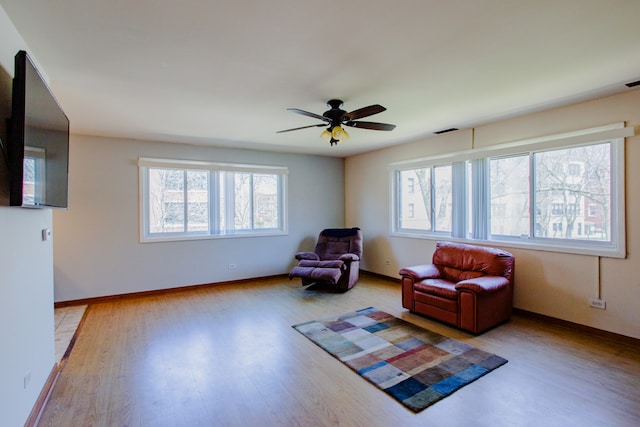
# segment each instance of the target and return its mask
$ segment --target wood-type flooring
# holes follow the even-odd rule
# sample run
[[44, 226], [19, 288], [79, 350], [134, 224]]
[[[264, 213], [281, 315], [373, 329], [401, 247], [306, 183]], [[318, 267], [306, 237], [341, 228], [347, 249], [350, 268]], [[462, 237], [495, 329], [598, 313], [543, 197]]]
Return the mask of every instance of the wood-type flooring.
[[[39, 420], [39, 426], [472, 426], [640, 426], [640, 350], [635, 344], [607, 339], [516, 315], [508, 322], [477, 337], [411, 313], [401, 307], [400, 283], [364, 274], [357, 285], [345, 294], [302, 288], [298, 282], [280, 277], [90, 304], [82, 328]], [[293, 329], [291, 325], [371, 306], [378, 308], [408, 321], [509, 359], [508, 363], [416, 415], [355, 373]]]

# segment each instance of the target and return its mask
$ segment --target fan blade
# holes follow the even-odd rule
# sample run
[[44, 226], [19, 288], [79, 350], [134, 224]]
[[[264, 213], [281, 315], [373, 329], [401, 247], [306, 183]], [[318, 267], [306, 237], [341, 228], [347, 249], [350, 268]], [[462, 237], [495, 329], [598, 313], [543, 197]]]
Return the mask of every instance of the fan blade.
[[310, 125], [306, 126], [289, 129], [278, 131], [275, 133], [281, 133], [293, 131], [303, 129], [314, 127], [323, 127], [327, 126], [326, 122], [321, 124]]
[[344, 119], [349, 121], [370, 116], [382, 112], [387, 109], [381, 105], [375, 104], [352, 111], [344, 115]]
[[375, 130], [390, 131], [395, 129], [396, 125], [381, 123], [361, 121], [350, 121], [343, 123], [347, 126], [358, 128], [368, 129]]
[[316, 118], [325, 122], [330, 122], [332, 121], [328, 118], [314, 113], [299, 109], [295, 108], [290, 108], [286, 111], [291, 111], [299, 114], [311, 117]]

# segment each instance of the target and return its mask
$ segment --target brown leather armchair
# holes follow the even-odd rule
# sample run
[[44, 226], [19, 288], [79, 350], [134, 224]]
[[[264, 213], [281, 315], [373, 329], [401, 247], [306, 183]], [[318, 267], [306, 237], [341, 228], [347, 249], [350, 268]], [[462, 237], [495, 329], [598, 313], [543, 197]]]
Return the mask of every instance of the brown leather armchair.
[[484, 331], [509, 319], [512, 311], [514, 258], [511, 253], [498, 249], [450, 242], [438, 242], [432, 260], [432, 264], [412, 266], [400, 270], [402, 286], [402, 306], [413, 312], [430, 317], [476, 334]]
[[336, 286], [340, 291], [346, 291], [354, 286], [359, 278], [359, 262], [362, 255], [362, 232], [358, 227], [341, 229], [326, 229], [320, 232], [314, 252], [299, 252], [295, 256], [299, 263], [289, 272], [289, 279], [296, 277], [301, 277], [302, 285], [307, 286], [318, 282]]

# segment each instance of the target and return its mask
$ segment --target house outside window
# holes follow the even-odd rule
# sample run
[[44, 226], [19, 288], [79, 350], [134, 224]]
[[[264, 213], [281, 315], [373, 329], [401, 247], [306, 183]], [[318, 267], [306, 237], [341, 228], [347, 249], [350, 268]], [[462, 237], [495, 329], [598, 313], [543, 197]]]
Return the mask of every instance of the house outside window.
[[575, 177], [580, 176], [581, 172], [581, 168], [580, 164], [576, 163], [570, 163], [568, 166], [568, 172], [569, 176], [573, 176]]
[[409, 203], [408, 206], [408, 210], [407, 217], [410, 218], [414, 218], [415, 216], [415, 204], [413, 203]]
[[413, 194], [415, 191], [415, 179], [413, 178], [407, 178], [408, 189], [407, 187], [407, 189], [408, 193]]
[[551, 212], [551, 214], [555, 216], [562, 215], [564, 212], [564, 204], [562, 203], [552, 203]]

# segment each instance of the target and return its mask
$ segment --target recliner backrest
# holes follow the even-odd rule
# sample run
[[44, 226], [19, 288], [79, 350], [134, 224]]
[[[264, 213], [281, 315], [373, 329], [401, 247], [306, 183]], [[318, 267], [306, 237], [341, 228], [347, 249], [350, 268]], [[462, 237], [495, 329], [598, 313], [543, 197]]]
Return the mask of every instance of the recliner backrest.
[[317, 243], [314, 252], [323, 260], [333, 260], [337, 259], [342, 255], [348, 253], [352, 253], [360, 257], [362, 253], [362, 234], [359, 228], [355, 228], [339, 229], [324, 229], [319, 235]]

